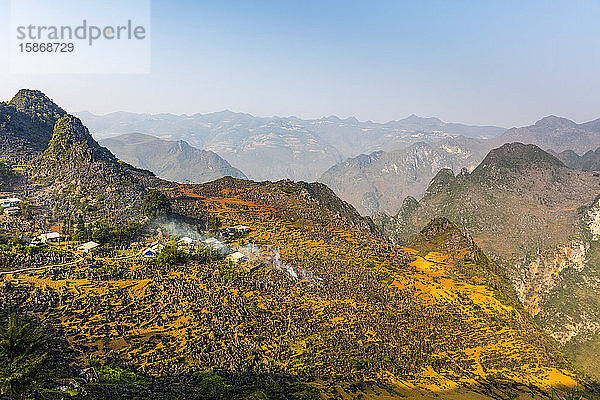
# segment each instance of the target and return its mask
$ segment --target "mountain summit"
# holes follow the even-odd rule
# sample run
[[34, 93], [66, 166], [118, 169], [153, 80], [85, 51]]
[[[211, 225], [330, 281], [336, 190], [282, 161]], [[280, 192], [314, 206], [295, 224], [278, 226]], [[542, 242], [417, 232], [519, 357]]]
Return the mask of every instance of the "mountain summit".
[[555, 157], [536, 146], [531, 144], [513, 143], [508, 143], [496, 149], [491, 150], [481, 163], [473, 172], [474, 176], [492, 173], [499, 173], [514, 172], [531, 169], [541, 169], [559, 167], [565, 167], [563, 163]]
[[0, 153], [4, 159], [17, 163], [26, 163], [38, 156], [47, 146], [52, 137], [54, 125], [66, 112], [54, 103], [40, 91], [23, 89], [18, 92], [10, 102], [0, 102]]
[[462, 275], [469, 279], [483, 281], [510, 297], [514, 305], [519, 303], [517, 294], [511, 285], [501, 273], [501, 266], [489, 259], [479, 247], [471, 236], [465, 233], [446, 217], [436, 217], [429, 222], [410, 242], [407, 247], [418, 250], [424, 258], [431, 252], [438, 252], [443, 253]]
[[558, 129], [569, 128], [573, 128], [578, 125], [574, 122], [565, 118], [552, 115], [540, 119], [533, 125], [537, 127], [550, 128]]
[[21, 89], [12, 99], [9, 103], [12, 106], [18, 111], [27, 114], [32, 118], [38, 120], [46, 126], [46, 128], [52, 129], [57, 120], [66, 115], [66, 112], [39, 90]]
[[117, 160], [112, 153], [105, 148], [100, 146], [92, 137], [79, 119], [71, 115], [66, 115], [57, 121], [55, 126], [53, 135], [47, 149], [44, 153], [44, 159], [49, 160], [62, 161], [61, 166], [65, 167], [65, 163], [74, 165], [83, 162], [89, 162], [102, 161], [110, 163], [117, 163]]

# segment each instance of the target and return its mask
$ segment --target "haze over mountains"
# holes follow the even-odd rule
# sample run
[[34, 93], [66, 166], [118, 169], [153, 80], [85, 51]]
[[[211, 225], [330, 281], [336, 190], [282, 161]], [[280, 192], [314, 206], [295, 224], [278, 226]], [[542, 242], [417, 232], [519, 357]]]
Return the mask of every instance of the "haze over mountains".
[[539, 120], [533, 125], [525, 127], [509, 129], [494, 141], [497, 146], [506, 143], [517, 142], [535, 144], [545, 150], [551, 150], [557, 152], [561, 152], [567, 150], [571, 150], [581, 155], [587, 151], [597, 149], [600, 145], [600, 119], [578, 124], [568, 119], [555, 116], [548, 116]]
[[376, 212], [397, 213], [405, 196], [421, 197], [433, 176], [442, 168], [449, 168], [458, 171], [462, 168], [473, 169], [487, 153], [489, 144], [482, 140], [459, 136], [445, 138], [433, 143], [418, 142], [406, 148], [387, 152], [381, 151], [348, 159], [342, 163], [334, 166], [324, 173], [319, 180], [329, 186], [342, 198], [352, 204], [364, 215], [371, 215]]
[[[434, 218], [410, 240], [411, 249], [397, 246], [385, 239], [370, 218], [361, 216], [323, 184], [288, 181], [260, 182], [226, 177], [201, 185], [182, 185], [159, 179], [118, 159], [107, 149], [99, 145], [79, 119], [69, 114], [55, 117], [53, 130], [46, 147], [28, 152], [31, 161], [9, 167], [18, 178], [6, 188], [11, 196], [26, 199], [32, 210], [25, 216], [1, 214], [0, 234], [3, 268], [0, 300], [14, 312], [35, 317], [56, 329], [63, 348], [51, 348], [52, 374], [43, 382], [29, 370], [39, 387], [73, 386], [71, 377], [97, 374], [97, 378], [77, 381], [79, 398], [101, 399], [134, 397], [165, 398], [260, 398], [319, 399], [364, 398], [383, 400], [398, 398], [544, 398], [577, 385], [592, 390], [593, 386], [530, 319], [518, 300], [523, 291], [512, 286], [514, 278], [481, 251], [477, 242], [448, 219]], [[565, 189], [582, 188], [580, 192], [552, 197], [558, 205], [587, 200], [600, 180], [594, 173], [568, 170], [559, 160], [532, 146], [520, 145], [494, 151], [470, 174], [493, 187], [496, 183], [514, 187], [507, 172], [516, 167], [515, 177], [531, 170], [539, 171], [541, 181], [576, 177]], [[85, 256], [71, 244], [49, 243], [42, 249], [33, 249], [25, 240], [57, 226], [78, 243], [93, 239], [103, 244]], [[455, 177], [443, 169], [428, 195], [443, 193], [442, 185]], [[24, 92], [38, 104], [45, 99], [40, 92]], [[49, 109], [40, 109], [31, 119], [40, 122]], [[159, 256], [147, 256], [142, 252], [150, 245]], [[187, 231], [185, 240], [171, 225]], [[225, 256], [247, 254], [245, 260]], [[228, 251], [215, 251], [213, 243]], [[421, 207], [414, 199], [411, 210]]]
[[[560, 152], [570, 150], [581, 154], [600, 147], [600, 124], [597, 120], [581, 124], [553, 116], [547, 117], [528, 127], [507, 129], [491, 126], [471, 126], [462, 124], [446, 123], [436, 118], [423, 118], [412, 115], [404, 119], [385, 123], [361, 122], [353, 118], [341, 119], [333, 116], [316, 120], [304, 120], [293, 117], [257, 117], [247, 114], [224, 111], [219, 113], [190, 115], [115, 113], [99, 116], [84, 112], [78, 113], [96, 138], [139, 132], [172, 141], [182, 140], [199, 149], [214, 152], [232, 165], [233, 171], [220, 161], [207, 166], [206, 161], [200, 162], [206, 170], [237, 176], [236, 169], [254, 180], [276, 180], [285, 178], [295, 180], [319, 181], [328, 185], [344, 200], [352, 204], [364, 215], [372, 215], [377, 212], [396, 214], [406, 196], [420, 198], [432, 177], [442, 168], [450, 168], [456, 173], [465, 168], [472, 170], [490, 150], [508, 142], [516, 142], [536, 144], [543, 149]], [[132, 151], [136, 138], [124, 136], [117, 142], [103, 142], [115, 152], [133, 164], [146, 167], [159, 175], [180, 181], [201, 181], [213, 175], [194, 171], [194, 163], [179, 163], [178, 172], [168, 171], [169, 156], [160, 161], [152, 158], [158, 153], [141, 151], [133, 158]], [[564, 154], [577, 163], [572, 155]]]
[[400, 149], [418, 142], [432, 142], [451, 135], [462, 135], [470, 137], [493, 137], [503, 132], [503, 128], [491, 126], [483, 127], [446, 123], [434, 118], [421, 118], [413, 115], [402, 120], [385, 123], [361, 122], [354, 118], [340, 119], [334, 116], [313, 120], [304, 120], [293, 117], [257, 117], [247, 114], [224, 111], [219, 113], [186, 115], [113, 113], [103, 116], [97, 116], [84, 112], [78, 114], [98, 140], [113, 135], [137, 132], [172, 140], [184, 140], [194, 147], [213, 151], [254, 180], [274, 180], [286, 178], [297, 180], [316, 180], [329, 168], [347, 158], [380, 150], [388, 151]]

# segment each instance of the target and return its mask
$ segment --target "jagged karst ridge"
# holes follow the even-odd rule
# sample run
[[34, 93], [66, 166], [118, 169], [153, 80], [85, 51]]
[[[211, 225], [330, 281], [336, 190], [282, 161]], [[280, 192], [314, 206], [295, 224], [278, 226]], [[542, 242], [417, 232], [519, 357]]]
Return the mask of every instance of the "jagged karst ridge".
[[403, 149], [385, 152], [381, 151], [348, 159], [342, 163], [330, 168], [319, 180], [333, 189], [340, 197], [354, 205], [364, 215], [371, 215], [376, 212], [396, 213], [405, 197], [410, 196], [420, 198], [432, 177], [442, 168], [457, 170], [464, 168], [471, 170], [482, 160], [489, 148], [484, 141], [463, 137], [443, 139], [435, 143], [420, 142]]

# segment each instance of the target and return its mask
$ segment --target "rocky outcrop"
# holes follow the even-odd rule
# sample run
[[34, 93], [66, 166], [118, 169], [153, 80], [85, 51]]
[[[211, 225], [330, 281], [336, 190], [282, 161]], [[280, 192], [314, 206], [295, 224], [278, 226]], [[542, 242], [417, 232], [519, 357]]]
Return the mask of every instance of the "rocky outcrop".
[[67, 113], [55, 104], [41, 92], [23, 89], [18, 92], [9, 103], [0, 102], [0, 155], [11, 162], [20, 164], [29, 162], [45, 150], [52, 137], [54, 124]]
[[164, 186], [163, 182], [155, 178], [151, 172], [140, 170], [120, 161], [107, 149], [99, 145], [79, 119], [71, 115], [66, 115], [56, 122], [53, 135], [47, 148], [39, 157], [31, 172], [33, 181], [48, 187], [48, 190], [54, 193], [55, 209], [59, 215], [69, 215], [86, 213], [90, 215], [99, 212], [118, 220], [125, 219], [129, 216], [136, 213], [148, 186]]
[[570, 269], [577, 273], [581, 273], [586, 265], [586, 254], [590, 247], [589, 243], [578, 240], [572, 240], [565, 244], [558, 245], [553, 249], [551, 248], [540, 254], [535, 256], [533, 260], [514, 261], [514, 264], [510, 265], [512, 280], [521, 301], [532, 316], [537, 316], [541, 310], [541, 301], [559, 285], [563, 282], [565, 270]]

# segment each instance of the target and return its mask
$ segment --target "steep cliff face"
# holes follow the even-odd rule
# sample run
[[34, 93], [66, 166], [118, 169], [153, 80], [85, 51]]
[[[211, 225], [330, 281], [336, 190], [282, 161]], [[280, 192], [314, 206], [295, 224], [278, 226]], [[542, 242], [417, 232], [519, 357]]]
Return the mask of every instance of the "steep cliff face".
[[600, 199], [596, 199], [587, 212], [587, 215], [583, 218], [592, 236], [592, 240], [600, 240]]
[[537, 316], [540, 311], [540, 301], [562, 282], [565, 269], [571, 269], [579, 273], [583, 270], [586, 264], [586, 254], [590, 247], [590, 243], [580, 240], [572, 240], [565, 244], [559, 244], [554, 248], [550, 248], [543, 253], [537, 255], [532, 259], [516, 260], [511, 266], [512, 271], [511, 275], [513, 283], [521, 301], [533, 317]]

